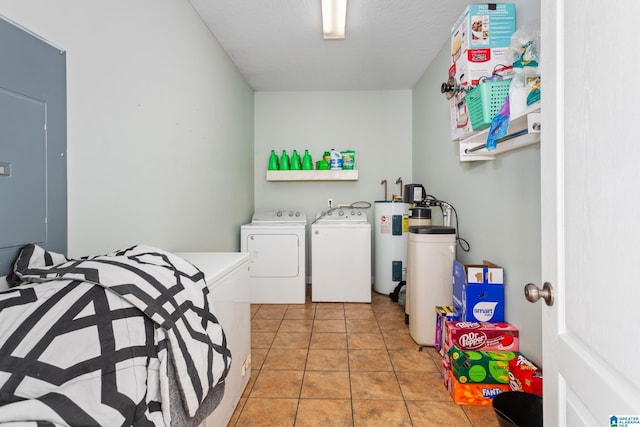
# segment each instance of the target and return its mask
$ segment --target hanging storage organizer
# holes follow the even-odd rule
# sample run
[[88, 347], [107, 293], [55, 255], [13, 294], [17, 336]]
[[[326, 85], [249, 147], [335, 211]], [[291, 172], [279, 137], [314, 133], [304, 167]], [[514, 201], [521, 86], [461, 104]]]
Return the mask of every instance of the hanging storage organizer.
[[504, 103], [509, 91], [511, 80], [494, 81], [486, 82], [480, 84], [467, 93], [465, 97], [473, 131], [478, 131], [488, 128], [491, 124], [493, 117], [497, 114]]

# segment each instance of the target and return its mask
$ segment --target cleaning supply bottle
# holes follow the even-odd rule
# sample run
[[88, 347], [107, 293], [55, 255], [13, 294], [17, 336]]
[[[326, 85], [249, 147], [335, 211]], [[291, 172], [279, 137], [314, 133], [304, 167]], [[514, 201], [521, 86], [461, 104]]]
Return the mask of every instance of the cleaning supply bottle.
[[312, 170], [313, 168], [313, 164], [311, 156], [308, 151], [308, 149], [305, 149], [305, 152], [303, 156], [302, 163], [302, 169], [305, 170]]
[[271, 150], [271, 154], [270, 154], [268, 166], [268, 170], [278, 170], [279, 168], [279, 162], [278, 157], [275, 152], [275, 150]]
[[338, 169], [342, 169], [342, 158], [341, 153], [334, 149], [330, 149], [330, 159], [329, 163], [330, 169], [334, 170]]
[[290, 169], [293, 170], [300, 170], [301, 168], [301, 160], [299, 155], [296, 149], [294, 149], [291, 158]]
[[290, 170], [290, 160], [288, 155], [284, 149], [282, 153], [280, 160], [280, 170]]

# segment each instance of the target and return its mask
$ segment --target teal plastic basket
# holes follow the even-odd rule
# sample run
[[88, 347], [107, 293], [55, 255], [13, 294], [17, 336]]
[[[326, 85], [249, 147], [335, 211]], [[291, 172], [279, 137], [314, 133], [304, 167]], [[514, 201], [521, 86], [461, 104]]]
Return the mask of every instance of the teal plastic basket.
[[481, 83], [466, 94], [465, 98], [471, 123], [472, 130], [477, 131], [485, 129], [489, 127], [493, 118], [499, 111], [509, 93], [509, 87], [512, 80], [501, 80]]

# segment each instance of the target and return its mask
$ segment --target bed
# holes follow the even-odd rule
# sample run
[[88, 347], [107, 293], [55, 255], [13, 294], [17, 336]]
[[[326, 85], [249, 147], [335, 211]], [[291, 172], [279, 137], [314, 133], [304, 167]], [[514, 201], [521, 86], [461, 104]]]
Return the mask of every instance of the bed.
[[177, 255], [156, 248], [140, 245], [106, 255], [71, 260], [36, 245], [24, 245], [5, 284], [12, 287], [0, 293], [0, 424], [95, 426], [135, 425], [146, 426], [226, 426], [250, 375], [250, 352], [248, 268], [248, 253], [188, 253]]

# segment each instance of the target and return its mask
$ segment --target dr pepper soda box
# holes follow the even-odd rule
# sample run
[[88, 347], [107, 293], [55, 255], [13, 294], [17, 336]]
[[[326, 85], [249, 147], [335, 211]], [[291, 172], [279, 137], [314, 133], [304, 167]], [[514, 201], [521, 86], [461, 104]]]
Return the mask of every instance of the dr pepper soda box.
[[453, 345], [463, 350], [479, 350], [510, 351], [517, 352], [519, 349], [519, 337], [518, 329], [507, 323], [472, 322], [458, 321], [447, 321], [445, 325], [444, 344], [446, 352]]

